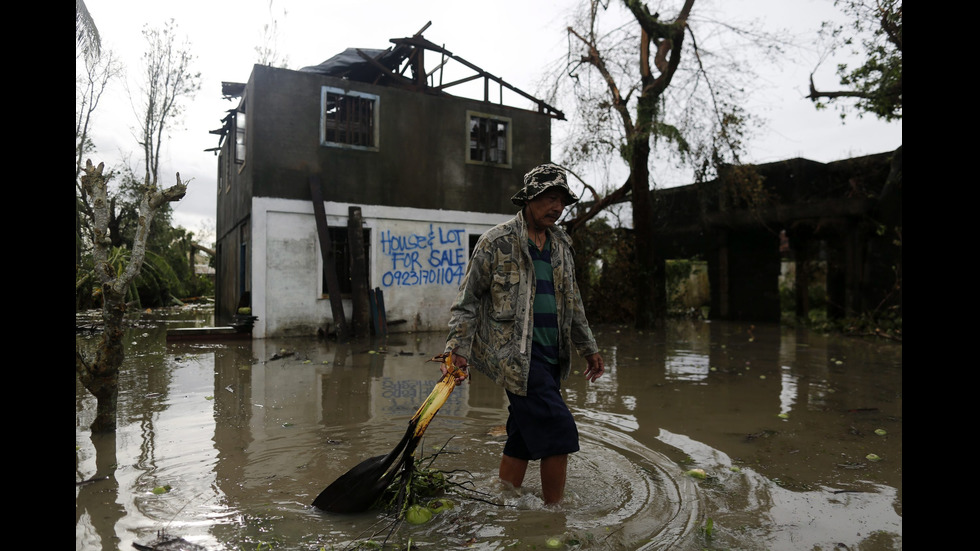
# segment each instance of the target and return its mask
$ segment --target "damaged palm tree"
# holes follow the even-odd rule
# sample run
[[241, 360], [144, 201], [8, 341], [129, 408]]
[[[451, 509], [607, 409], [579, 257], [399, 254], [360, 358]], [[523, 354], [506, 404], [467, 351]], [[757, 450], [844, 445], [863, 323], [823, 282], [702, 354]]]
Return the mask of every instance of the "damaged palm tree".
[[452, 352], [433, 357], [429, 361], [443, 362], [448, 370], [437, 383], [430, 394], [409, 421], [405, 434], [393, 450], [386, 455], [375, 456], [362, 462], [337, 479], [320, 493], [312, 504], [319, 509], [334, 513], [356, 513], [365, 511], [375, 504], [401, 472], [401, 477], [398, 483], [402, 490], [398, 492], [400, 502], [407, 500], [415, 468], [415, 452], [427, 427], [457, 385], [457, 377], [461, 380], [467, 375], [456, 366]]

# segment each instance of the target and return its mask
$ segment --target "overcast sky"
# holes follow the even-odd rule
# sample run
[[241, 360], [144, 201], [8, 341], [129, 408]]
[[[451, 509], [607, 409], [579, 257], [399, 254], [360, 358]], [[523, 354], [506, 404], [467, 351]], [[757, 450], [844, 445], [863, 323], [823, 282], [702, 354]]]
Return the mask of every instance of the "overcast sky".
[[[424, 37], [533, 96], [543, 68], [566, 53], [569, 12], [583, 0], [497, 0], [478, 2], [465, 0], [375, 1], [297, 0], [84, 0], [102, 36], [103, 46], [116, 52], [125, 64], [130, 82], [135, 82], [146, 43], [141, 33], [145, 23], [158, 28], [173, 17], [180, 33], [188, 39], [195, 58], [194, 69], [202, 73], [202, 88], [187, 105], [181, 125], [164, 143], [160, 178], [164, 185], [173, 185], [177, 171], [183, 181], [191, 180], [186, 198], [173, 205], [175, 222], [200, 236], [214, 230], [217, 156], [204, 150], [218, 146], [218, 137], [208, 132], [219, 128], [226, 111], [236, 105], [221, 99], [221, 81], [246, 82], [257, 58], [256, 47], [262, 43], [263, 25], [278, 21], [277, 49], [291, 70], [317, 64], [350, 47], [381, 49], [391, 46], [389, 39], [410, 36], [432, 21]], [[818, 50], [795, 51], [792, 62], [761, 72], [768, 93], [752, 109], [769, 123], [765, 132], [749, 144], [746, 162], [761, 163], [800, 157], [825, 162], [893, 150], [902, 143], [902, 123], [883, 123], [872, 117], [849, 117], [843, 125], [836, 109], [817, 111], [806, 97], [809, 74], [818, 63]], [[711, 2], [699, 0], [694, 8], [721, 10], [742, 21], [757, 19], [802, 37], [816, 34], [822, 21], [841, 17], [832, 0], [726, 0]], [[97, 150], [92, 162], [136, 166], [141, 158], [134, 135], [137, 119], [122, 81], [104, 96], [95, 114], [92, 133]], [[832, 65], [827, 65], [822, 88], [835, 88]]]

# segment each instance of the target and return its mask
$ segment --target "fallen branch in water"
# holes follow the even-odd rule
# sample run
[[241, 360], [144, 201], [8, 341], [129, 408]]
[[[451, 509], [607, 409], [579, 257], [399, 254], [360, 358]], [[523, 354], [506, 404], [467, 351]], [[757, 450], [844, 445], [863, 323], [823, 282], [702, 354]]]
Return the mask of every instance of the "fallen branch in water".
[[85, 480], [80, 481], [76, 481], [76, 486], [80, 486], [81, 485], [100, 481], [105, 480], [109, 478], [109, 476], [103, 476], [99, 477], [95, 477]]
[[375, 508], [380, 509], [386, 513], [384, 517], [364, 531], [344, 549], [358, 549], [363, 543], [384, 537], [380, 544], [382, 548], [387, 548], [388, 543], [395, 535], [402, 524], [406, 520], [411, 509], [427, 509], [431, 512], [438, 512], [440, 507], [454, 508], [453, 502], [445, 497], [452, 496], [502, 507], [509, 506], [492, 500], [491, 494], [474, 489], [472, 481], [457, 482], [452, 480], [453, 475], [462, 473], [470, 476], [469, 471], [458, 469], [443, 471], [431, 467], [436, 459], [443, 454], [454, 454], [459, 452], [446, 451], [446, 447], [455, 436], [451, 436], [435, 454], [415, 459], [411, 456], [399, 467], [401, 471], [400, 476], [392, 482], [375, 504]]

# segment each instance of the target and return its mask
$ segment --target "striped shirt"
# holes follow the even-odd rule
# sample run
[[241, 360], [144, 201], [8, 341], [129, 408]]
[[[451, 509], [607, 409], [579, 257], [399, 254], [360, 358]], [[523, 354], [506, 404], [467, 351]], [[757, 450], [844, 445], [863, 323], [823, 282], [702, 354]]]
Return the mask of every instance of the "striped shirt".
[[550, 235], [541, 251], [528, 239], [528, 249], [533, 262], [536, 279], [536, 288], [533, 310], [532, 357], [556, 365], [558, 364], [558, 353], [559, 335], [557, 315], [557, 309], [551, 260], [551, 242]]

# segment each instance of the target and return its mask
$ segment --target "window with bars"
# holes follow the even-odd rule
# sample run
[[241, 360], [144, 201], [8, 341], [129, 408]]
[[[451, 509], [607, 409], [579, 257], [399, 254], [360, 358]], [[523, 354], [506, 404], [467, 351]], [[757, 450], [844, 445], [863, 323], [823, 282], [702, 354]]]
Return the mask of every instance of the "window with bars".
[[322, 95], [321, 134], [321, 144], [326, 146], [345, 147], [373, 150], [378, 150], [378, 116], [379, 96], [353, 91], [345, 91], [335, 88], [323, 87]]
[[510, 134], [511, 122], [509, 118], [483, 114], [474, 112], [468, 112], [468, 128], [469, 132], [468, 141], [469, 145], [468, 162], [505, 166], [510, 166], [511, 135]]

